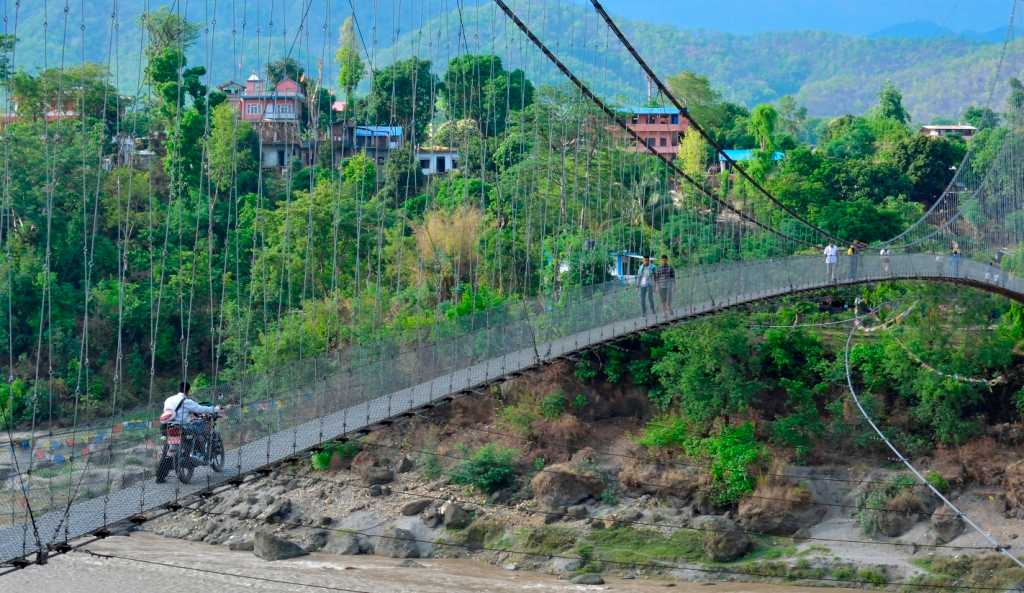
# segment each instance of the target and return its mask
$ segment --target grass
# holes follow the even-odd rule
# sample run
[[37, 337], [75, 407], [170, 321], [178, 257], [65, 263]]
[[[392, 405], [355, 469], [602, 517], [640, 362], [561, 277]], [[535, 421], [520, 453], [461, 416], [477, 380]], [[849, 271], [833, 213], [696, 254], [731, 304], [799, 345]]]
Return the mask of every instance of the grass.
[[990, 554], [983, 556], [974, 556], [964, 555], [957, 557], [951, 557], [936, 555], [914, 561], [915, 565], [929, 573], [925, 575], [920, 575], [910, 580], [917, 586], [909, 585], [903, 588], [908, 591], [922, 591], [933, 590], [939, 586], [952, 586], [1001, 589], [1005, 589], [1024, 580], [1024, 569], [1019, 568], [1010, 560], [1000, 555]]
[[593, 531], [584, 538], [582, 544], [592, 546], [594, 559], [620, 563], [638, 563], [654, 561], [698, 561], [704, 558], [702, 537], [697, 531], [679, 530], [667, 536], [656, 531], [629, 527], [618, 528]]

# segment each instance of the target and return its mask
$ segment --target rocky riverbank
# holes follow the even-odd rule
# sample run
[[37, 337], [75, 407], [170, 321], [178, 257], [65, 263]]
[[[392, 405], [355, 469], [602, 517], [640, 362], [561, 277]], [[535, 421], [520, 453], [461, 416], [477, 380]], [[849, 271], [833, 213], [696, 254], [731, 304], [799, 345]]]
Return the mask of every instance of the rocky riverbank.
[[[523, 381], [502, 386], [502, 393], [467, 396], [423, 415], [403, 420], [336, 448], [318, 471], [306, 460], [278, 465], [265, 475], [248, 476], [240, 486], [227, 488], [145, 527], [160, 535], [223, 546], [271, 561], [320, 552], [347, 556], [371, 554], [413, 562], [429, 558], [473, 558], [511, 570], [539, 571], [582, 583], [597, 583], [609, 575], [691, 581], [757, 581], [781, 579], [813, 585], [900, 588], [907, 583], [1003, 585], [1024, 580], [1024, 574], [996, 555], [987, 542], [926, 490], [907, 483], [905, 475], [879, 463], [803, 466], [776, 464], [738, 504], [718, 505], [709, 493], [707, 469], [649, 453], [634, 443], [638, 417], [622, 404], [636, 397], [626, 387], [613, 394], [590, 394], [604, 408], [584, 423], [561, 418], [540, 428], [549, 438], [520, 437], [499, 416]], [[1024, 551], [1016, 536], [1023, 531], [1024, 469], [1019, 463], [1001, 464], [995, 459], [1014, 459], [1022, 442], [1018, 430], [1003, 428], [991, 432], [980, 445], [996, 456], [983, 467], [971, 462], [972, 448], [940, 453], [919, 463], [952, 500], [1015, 553]], [[518, 449], [515, 479], [487, 494], [457, 482], [454, 469], [489, 443]]]

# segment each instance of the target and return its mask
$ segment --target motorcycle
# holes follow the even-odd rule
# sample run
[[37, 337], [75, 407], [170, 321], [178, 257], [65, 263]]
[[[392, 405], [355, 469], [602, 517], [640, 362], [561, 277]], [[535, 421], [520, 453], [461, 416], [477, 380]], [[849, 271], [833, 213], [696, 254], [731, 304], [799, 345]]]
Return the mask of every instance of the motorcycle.
[[225, 454], [222, 439], [216, 430], [217, 414], [203, 414], [198, 416], [203, 422], [201, 431], [190, 429], [177, 422], [165, 422], [161, 426], [163, 445], [156, 472], [157, 482], [164, 482], [172, 467], [179, 481], [185, 484], [190, 483], [196, 467], [208, 466], [215, 472], [220, 473], [224, 470]]

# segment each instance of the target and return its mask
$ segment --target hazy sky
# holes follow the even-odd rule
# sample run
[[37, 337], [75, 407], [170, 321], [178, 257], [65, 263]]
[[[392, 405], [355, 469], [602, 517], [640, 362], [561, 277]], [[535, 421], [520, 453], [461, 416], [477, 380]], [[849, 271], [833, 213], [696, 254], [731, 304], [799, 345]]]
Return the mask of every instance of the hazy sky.
[[608, 10], [624, 16], [629, 15], [652, 21], [667, 21], [682, 28], [703, 28], [738, 33], [811, 29], [856, 34], [871, 33], [892, 25], [912, 21], [928, 21], [956, 31], [970, 30], [985, 31], [1006, 26], [1013, 0], [601, 0]]

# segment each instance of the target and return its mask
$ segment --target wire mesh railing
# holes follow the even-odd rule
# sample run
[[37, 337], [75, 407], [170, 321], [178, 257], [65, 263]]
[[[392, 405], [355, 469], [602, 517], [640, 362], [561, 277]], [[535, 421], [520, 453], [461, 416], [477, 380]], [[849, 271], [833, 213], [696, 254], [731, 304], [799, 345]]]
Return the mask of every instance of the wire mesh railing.
[[72, 539], [318, 446], [325, 441], [422, 407], [454, 393], [471, 389], [559, 357], [657, 326], [737, 305], [830, 286], [891, 279], [928, 279], [972, 284], [1024, 298], [1024, 282], [991, 264], [928, 254], [901, 254], [885, 257], [862, 255], [844, 258], [832, 269], [815, 256], [719, 264], [682, 271], [671, 289], [671, 312], [641, 315], [637, 287], [611, 283], [559, 298], [512, 302], [449, 325], [413, 343], [383, 341], [293, 364], [278, 372], [252, 377], [214, 389], [210, 395], [239, 403], [219, 426], [227, 450], [225, 470], [218, 474], [199, 467], [191, 483], [180, 483], [173, 476], [164, 484], [155, 483], [155, 469], [162, 446], [154, 423], [133, 421], [61, 435], [23, 439], [7, 444], [5, 464], [37, 462], [31, 475], [7, 471], [0, 494], [0, 561], [33, 554], [37, 549]]

